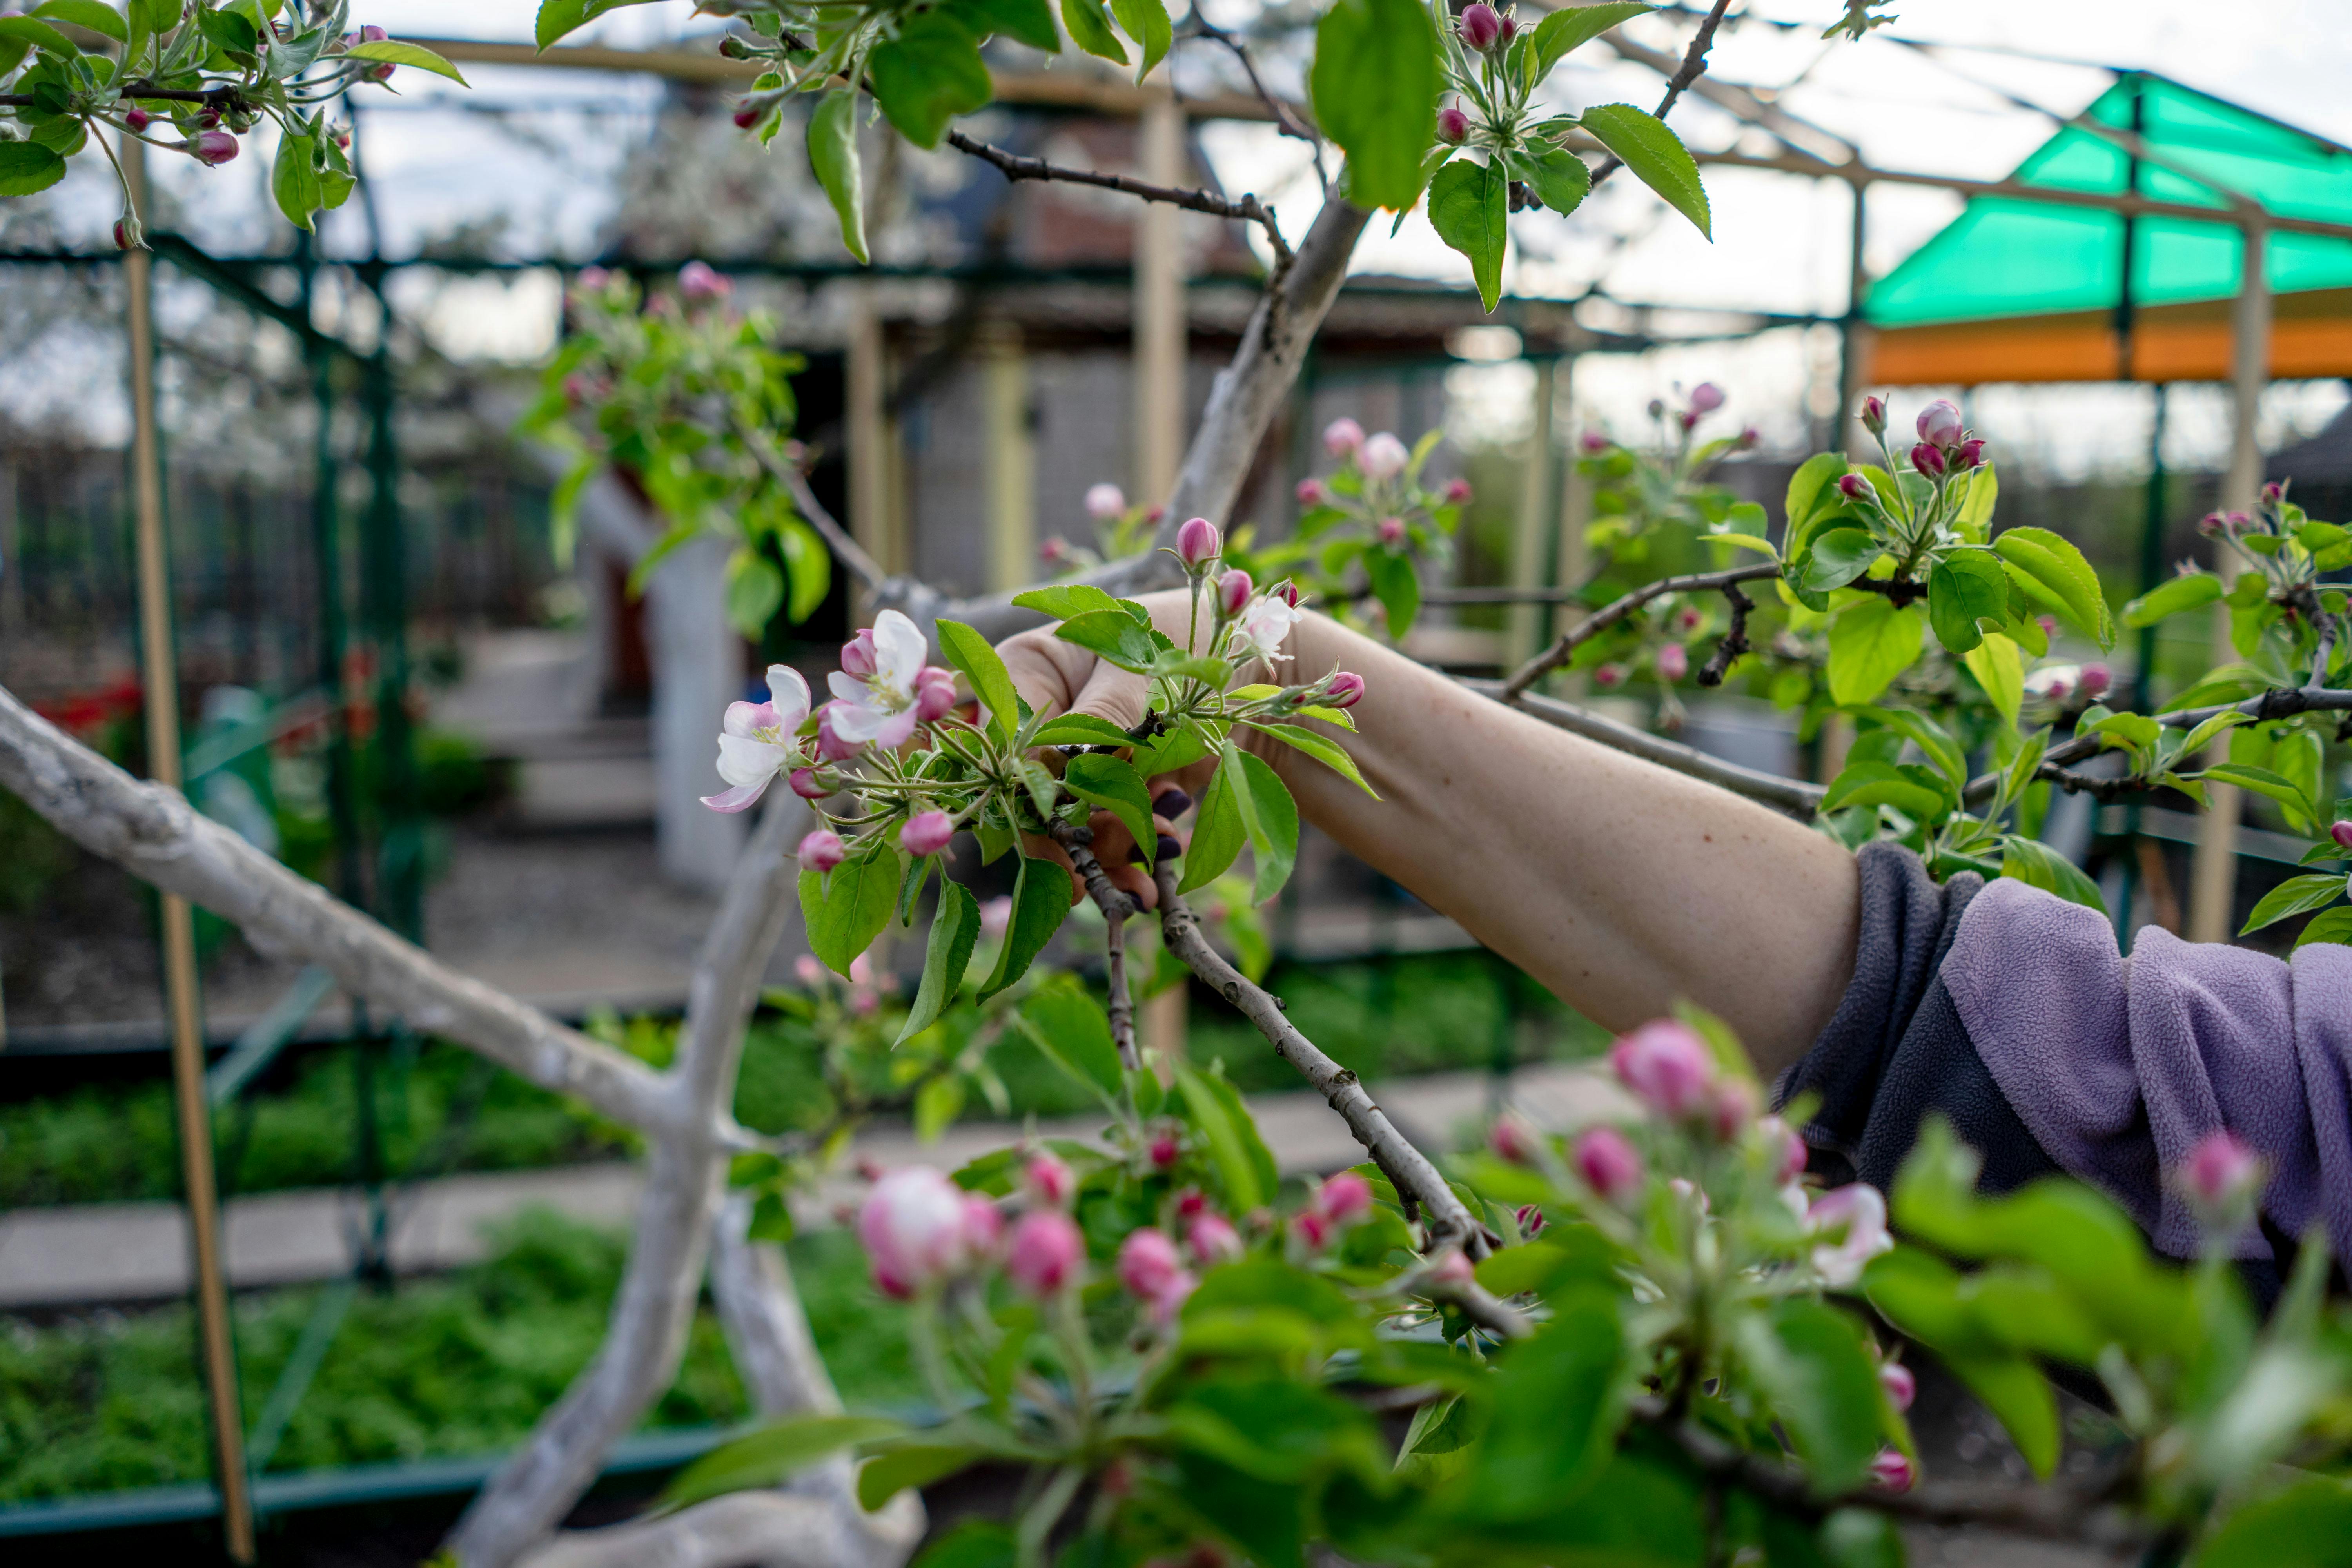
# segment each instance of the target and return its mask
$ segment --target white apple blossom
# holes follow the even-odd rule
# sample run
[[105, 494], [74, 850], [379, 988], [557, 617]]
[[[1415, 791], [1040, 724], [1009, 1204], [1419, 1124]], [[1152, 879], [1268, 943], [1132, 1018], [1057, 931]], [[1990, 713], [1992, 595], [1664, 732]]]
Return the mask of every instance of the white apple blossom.
[[1268, 594], [1257, 597], [1245, 607], [1234, 626], [1227, 646], [1227, 658], [1237, 658], [1254, 657], [1272, 662], [1287, 658], [1280, 650], [1292, 627], [1305, 617], [1302, 612], [1277, 595]]
[[919, 721], [917, 688], [924, 668], [927, 642], [909, 617], [896, 610], [887, 608], [878, 616], [872, 630], [874, 673], [863, 678], [837, 670], [827, 680], [835, 700], [829, 720], [839, 739], [854, 745], [898, 746], [911, 736]]
[[1886, 1226], [1887, 1212], [1884, 1197], [1874, 1187], [1863, 1184], [1853, 1184], [1826, 1192], [1812, 1201], [1804, 1223], [1807, 1232], [1823, 1238], [1812, 1250], [1811, 1261], [1826, 1284], [1834, 1289], [1848, 1289], [1857, 1283], [1868, 1260], [1894, 1247]]
[[778, 773], [797, 766], [802, 760], [801, 744], [796, 732], [810, 713], [811, 692], [803, 678], [789, 666], [772, 665], [766, 673], [772, 699], [765, 703], [732, 702], [726, 710], [719, 741], [718, 772], [732, 788], [701, 800], [711, 809], [724, 813], [742, 812], [757, 802]]
[[1365, 441], [1358, 456], [1358, 462], [1365, 475], [1377, 482], [1394, 479], [1402, 473], [1410, 460], [1410, 453], [1400, 438], [1391, 433], [1384, 431], [1374, 434]]

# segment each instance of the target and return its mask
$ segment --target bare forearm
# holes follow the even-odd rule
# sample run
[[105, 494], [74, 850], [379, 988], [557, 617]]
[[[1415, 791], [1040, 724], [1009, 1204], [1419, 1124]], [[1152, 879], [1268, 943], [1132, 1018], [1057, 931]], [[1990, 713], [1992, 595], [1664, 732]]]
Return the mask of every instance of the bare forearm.
[[1296, 628], [1284, 679], [1308, 680], [1338, 665], [1364, 675], [1369, 690], [1353, 713], [1360, 732], [1349, 742], [1379, 801], [1292, 749], [1267, 743], [1260, 752], [1282, 773], [1309, 820], [1605, 1026], [1628, 1027], [1686, 998], [1726, 1017], [1769, 1072], [1801, 1052], [1827, 1022], [1850, 976], [1858, 919], [1859, 882], [1852, 857], [1826, 837], [1738, 796], [1534, 721], [1318, 615]]

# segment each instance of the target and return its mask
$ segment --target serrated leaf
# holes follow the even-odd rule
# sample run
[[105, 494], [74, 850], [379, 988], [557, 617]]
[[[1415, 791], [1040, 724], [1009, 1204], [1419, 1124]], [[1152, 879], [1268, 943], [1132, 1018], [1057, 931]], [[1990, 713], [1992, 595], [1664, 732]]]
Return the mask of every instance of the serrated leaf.
[[846, 976], [852, 963], [869, 947], [895, 914], [902, 871], [896, 849], [884, 846], [863, 857], [846, 861], [824, 877], [805, 868], [798, 878], [804, 931], [812, 953], [836, 974]]
[[1250, 726], [1307, 753], [1339, 773], [1376, 799], [1381, 797], [1363, 778], [1355, 762], [1345, 750], [1327, 737], [1296, 725], [1245, 721]]
[[1822, 531], [1811, 539], [1802, 554], [1802, 587], [1813, 593], [1823, 593], [1847, 585], [1865, 574], [1885, 552], [1883, 544], [1866, 530], [1859, 527], [1835, 527]]
[[1072, 39], [1085, 52], [1120, 65], [1127, 65], [1129, 58], [1125, 48], [1110, 27], [1108, 16], [1102, 0], [1061, 0], [1061, 16]]
[[434, 51], [415, 44], [394, 39], [382, 39], [352, 45], [344, 53], [344, 58], [410, 66], [456, 81], [462, 85], [468, 85], [455, 66]]
[[1711, 211], [1696, 162], [1675, 134], [1655, 117], [1630, 104], [1610, 104], [1585, 110], [1579, 123], [1623, 162], [1628, 170], [1695, 224], [1701, 233], [1711, 239]]
[[1224, 1081], [1189, 1068], [1179, 1069], [1175, 1082], [1189, 1121], [1200, 1131], [1234, 1212], [1244, 1213], [1263, 1205], [1273, 1197], [1276, 1165], [1256, 1132], [1245, 1109]]
[[1055, 629], [1057, 637], [1094, 651], [1097, 656], [1123, 668], [1139, 673], [1150, 672], [1160, 652], [1146, 629], [1119, 609], [1103, 609], [1085, 612], [1065, 620]]
[[2334, 873], [2315, 873], [2293, 877], [2273, 889], [2259, 900], [2238, 934], [2242, 936], [2284, 920], [2326, 907], [2346, 893], [2347, 877]]
[[1138, 742], [1116, 724], [1094, 715], [1072, 712], [1048, 721], [1033, 735], [1031, 743], [1036, 746], [1086, 744], [1129, 747]]
[[883, 1417], [840, 1415], [797, 1415], [772, 1423], [711, 1449], [677, 1474], [664, 1489], [658, 1500], [663, 1510], [676, 1510], [730, 1492], [775, 1486], [800, 1470], [844, 1448], [893, 1437], [907, 1429], [901, 1423]]
[[2221, 599], [2224, 588], [2218, 576], [2200, 572], [2173, 578], [2126, 605], [2120, 618], [2123, 626], [2136, 629], [2154, 626], [2170, 616], [2209, 605]]
[[2305, 925], [2294, 945], [2297, 949], [2310, 942], [2342, 944], [2352, 943], [2352, 907], [2323, 911]]
[[1107, 1100], [1115, 1100], [1120, 1089], [1123, 1073], [1117, 1047], [1104, 1008], [1073, 984], [1047, 985], [1022, 1004], [1021, 1017], [1031, 1038], [1078, 1079], [1101, 1092]]
[[[1591, 192], [1591, 171], [1581, 158], [1565, 149], [1521, 155], [1515, 160], [1516, 171], [1546, 206], [1563, 216], [1574, 212]], [[1549, 21], [1571, 14], [1557, 11]]]
[[1923, 644], [1923, 626], [1915, 607], [1897, 608], [1885, 597], [1872, 595], [1840, 611], [1831, 624], [1828, 679], [1833, 700], [1843, 707], [1857, 707], [1874, 701], [1897, 677], [1918, 658]]
[[1229, 755], [1213, 776], [1200, 804], [1191, 840], [1184, 858], [1184, 873], [1178, 891], [1189, 893], [1215, 880], [1232, 866], [1248, 839], [1235, 798], [1234, 779], [1239, 770]]
[[1045, 0], [956, 0], [950, 7], [976, 35], [1002, 35], [1048, 54], [1060, 53], [1061, 37]]
[[1139, 83], [1167, 54], [1172, 43], [1172, 28], [1162, 0], [1109, 0], [1111, 9], [1122, 27], [1144, 53], [1135, 77]]
[[1262, 905], [1279, 894], [1295, 864], [1298, 836], [1298, 815], [1294, 798], [1268, 763], [1228, 742], [1225, 750], [1228, 763], [1239, 762], [1233, 798], [1255, 860], [1253, 901]]
[[1949, 795], [1887, 762], [1864, 761], [1850, 763], [1829, 786], [1819, 809], [1825, 813], [1857, 805], [1867, 806], [1890, 805], [1917, 822], [1937, 821], [1952, 808]]
[[2018, 724], [2022, 700], [2022, 663], [2016, 642], [2002, 633], [1985, 633], [1979, 647], [1963, 655], [1962, 662], [1998, 711], [2013, 729]]
[[986, 107], [992, 95], [992, 83], [972, 36], [963, 26], [940, 11], [917, 12], [902, 23], [896, 37], [876, 47], [867, 57], [870, 87], [886, 117], [909, 141], [926, 149], [937, 147], [950, 118]]
[[67, 161], [50, 148], [27, 141], [0, 141], [0, 196], [27, 195], [49, 187], [63, 178], [67, 169]]
[[0, 39], [12, 39], [33, 47], [38, 48], [68, 61], [79, 58], [81, 51], [68, 37], [48, 23], [27, 16], [0, 16]]
[[1440, 42], [1429, 11], [1413, 0], [1338, 0], [1318, 23], [1309, 89], [1318, 124], [1347, 154], [1346, 178], [1349, 198], [1361, 205], [1405, 211], [1418, 201], [1424, 184], [1423, 159], [1434, 143], [1437, 100], [1442, 86]]
[[1103, 753], [1085, 753], [1069, 759], [1062, 778], [1063, 786], [1089, 804], [1112, 812], [1128, 829], [1137, 846], [1148, 856], [1153, 851], [1157, 835], [1153, 825], [1151, 799], [1143, 778], [1129, 762]]
[[129, 30], [125, 16], [100, 0], [43, 0], [43, 4], [33, 8], [31, 15], [65, 22], [107, 37], [120, 44], [128, 44]]
[[1012, 744], [1020, 722], [1020, 705], [1016, 689], [1003, 663], [984, 637], [969, 625], [942, 618], [934, 624], [942, 656], [966, 677], [988, 715], [989, 731], [1002, 746]]
[[2106, 648], [2115, 641], [2114, 626], [2095, 571], [2074, 545], [2052, 531], [2035, 528], [2011, 528], [1993, 540], [1992, 549], [2027, 579], [2029, 588], [2039, 585], [2063, 619]]
[[1939, 642], [1951, 652], [1964, 655], [1980, 645], [1983, 634], [1977, 624], [1981, 620], [2000, 621], [2005, 616], [2008, 598], [2008, 577], [1999, 559], [1985, 550], [1964, 549], [1948, 552], [1932, 567], [1929, 577], [1929, 618]]
[[2077, 867], [2036, 840], [2008, 834], [2002, 837], [2002, 875], [2053, 893], [2064, 900], [2105, 913], [2105, 907], [2095, 884]]
[[931, 1026], [961, 989], [981, 928], [977, 900], [970, 890], [958, 883], [943, 880], [940, 901], [929, 935], [924, 968], [917, 994], [894, 1045], [902, 1045]]
[[1429, 184], [1428, 209], [1430, 222], [1443, 242], [1468, 258], [1485, 310], [1494, 311], [1500, 298], [1500, 273], [1507, 245], [1508, 181], [1499, 163], [1480, 163], [1466, 157], [1455, 157], [1438, 169]]
[[2199, 777], [2210, 782], [2229, 784], [2261, 794], [2305, 816], [2311, 816], [2311, 803], [2301, 786], [2269, 769], [2237, 763], [2222, 763], [2207, 768]]
[[869, 260], [863, 222], [862, 168], [856, 137], [855, 92], [845, 89], [828, 93], [811, 116], [807, 135], [807, 149], [812, 169], [835, 213], [845, 247], [862, 265]]
[[1023, 857], [1013, 898], [1013, 908], [997, 964], [979, 994], [983, 1002], [1019, 980], [1059, 930], [1071, 907], [1070, 872], [1055, 861]]
[[1601, 4], [1565, 6], [1550, 13], [1535, 27], [1529, 79], [1539, 83], [1563, 56], [1624, 21], [1648, 13], [1655, 7], [1636, 0], [1605, 0]]

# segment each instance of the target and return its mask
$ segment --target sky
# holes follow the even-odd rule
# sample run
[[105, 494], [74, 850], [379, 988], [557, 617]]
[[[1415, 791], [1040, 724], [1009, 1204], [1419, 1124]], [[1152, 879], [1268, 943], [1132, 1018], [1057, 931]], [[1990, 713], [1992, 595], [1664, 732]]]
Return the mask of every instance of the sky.
[[[1875, 164], [1984, 178], [2000, 177], [2050, 134], [2055, 121], [2016, 100], [2063, 114], [2081, 109], [2113, 79], [2100, 65], [2148, 68], [2340, 142], [2352, 142], [2352, 0], [1906, 0], [1895, 24], [1861, 46], [1818, 37], [1839, 9], [1831, 0], [1743, 0], [1718, 40], [1709, 68], [1718, 78], [1773, 90], [1780, 106], [1857, 143]], [[468, 92], [404, 69], [399, 98], [369, 93], [362, 129], [384, 250], [399, 255], [465, 224], [499, 226], [520, 251], [586, 256], [611, 202], [608, 175], [649, 121], [659, 90], [648, 78], [474, 67]], [[1651, 304], [1835, 313], [1844, 309], [1849, 196], [1842, 186], [1773, 174], [1716, 168], [1706, 174], [1716, 218], [1712, 243], [1625, 177], [1611, 182], [1571, 220], [1539, 213], [1517, 217], [1506, 288], [1535, 295], [1573, 295], [1596, 283], [1616, 299]], [[1627, 360], [1586, 362], [1570, 422], [1629, 425], [1650, 397], [1707, 378], [1731, 388], [1731, 416], [1752, 420], [1776, 447], [1799, 443], [1835, 371], [1825, 328]], [[2049, 390], [1988, 402], [2055, 473], [2076, 474], [2136, 464], [2145, 443], [2145, 393]], [[164, 159], [158, 176], [190, 198], [199, 239], [226, 253], [277, 247], [284, 235], [264, 193], [268, 149], [214, 171]], [[551, 287], [485, 283], [417, 308], [434, 312], [439, 339], [499, 359], [541, 353], [553, 323]], [[1225, 187], [1271, 197], [1293, 236], [1310, 222], [1318, 196], [1299, 147], [1256, 125], [1207, 124], [1201, 140]], [[527, 39], [534, 7], [525, 0], [373, 0], [365, 16], [400, 35]], [[1882, 186], [1872, 195], [1867, 265], [1882, 274], [1959, 211], [1958, 198], [1933, 191]], [[1612, 101], [1654, 104], [1658, 78], [1591, 46], [1553, 78], [1549, 89], [1566, 109]], [[1358, 252], [1357, 268], [1468, 282], [1466, 267], [1414, 214], [1393, 238], [1377, 223]], [[1455, 377], [1465, 436], [1506, 434], [1523, 416], [1526, 365], [1464, 364]], [[612, 13], [573, 39], [640, 47], [710, 31], [686, 0], [661, 0]], [[68, 239], [102, 237], [116, 199], [102, 167], [79, 168], [55, 205]], [[2333, 384], [2277, 388], [2264, 412], [2273, 441], [2309, 429], [2342, 405], [2344, 392]], [[1686, 95], [1673, 121], [1695, 144], [1728, 145], [1738, 130], [1721, 111]], [[368, 216], [355, 204], [329, 221], [330, 250], [366, 248]], [[1690, 21], [1659, 16], [1628, 26], [1638, 38], [1678, 54]], [[2209, 420], [2177, 420], [2175, 462], [2203, 461]], [[1255, 0], [1193, 0], [1223, 25], [1246, 20]], [[1275, 85], [1296, 91], [1297, 61], [1266, 60]], [[1938, 45], [1932, 54], [1889, 39]]]

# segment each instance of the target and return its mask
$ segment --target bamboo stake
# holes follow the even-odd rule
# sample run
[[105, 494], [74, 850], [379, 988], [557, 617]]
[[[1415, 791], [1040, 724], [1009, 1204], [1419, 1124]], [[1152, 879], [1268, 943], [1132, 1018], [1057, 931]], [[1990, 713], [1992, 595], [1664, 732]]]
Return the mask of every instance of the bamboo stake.
[[[205, 1067], [192, 909], [184, 899], [166, 892], [160, 900], [175, 1109], [195, 1270], [200, 1347], [214, 1430], [217, 1478], [228, 1553], [239, 1564], [255, 1562], [256, 1545], [245, 1462], [241, 1411], [224, 1272]], [[134, 430], [132, 453], [137, 564], [146, 739], [151, 777], [173, 789], [181, 784], [181, 750], [166, 543], [163, 531], [154, 380], [151, 254], [136, 247], [124, 257]], [[142, 143], [126, 135], [120, 149], [126, 178], [146, 209]]]

